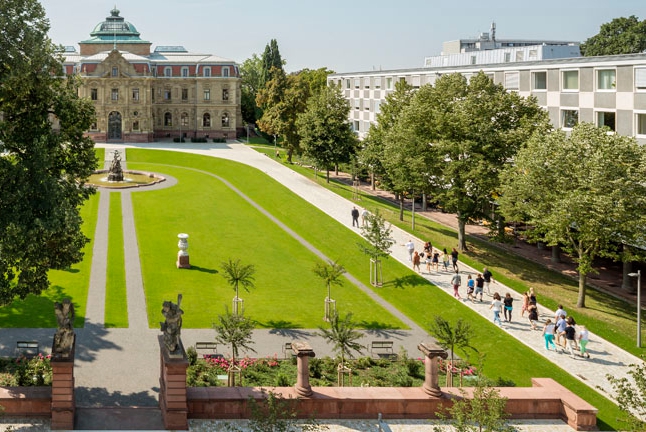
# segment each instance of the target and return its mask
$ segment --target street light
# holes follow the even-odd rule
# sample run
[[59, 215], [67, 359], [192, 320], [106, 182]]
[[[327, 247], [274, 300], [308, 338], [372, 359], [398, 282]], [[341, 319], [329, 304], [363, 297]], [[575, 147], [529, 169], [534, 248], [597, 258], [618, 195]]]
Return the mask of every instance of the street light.
[[641, 288], [640, 284], [641, 278], [641, 270], [638, 270], [637, 273], [629, 273], [628, 276], [633, 277], [637, 277], [637, 347], [641, 349]]

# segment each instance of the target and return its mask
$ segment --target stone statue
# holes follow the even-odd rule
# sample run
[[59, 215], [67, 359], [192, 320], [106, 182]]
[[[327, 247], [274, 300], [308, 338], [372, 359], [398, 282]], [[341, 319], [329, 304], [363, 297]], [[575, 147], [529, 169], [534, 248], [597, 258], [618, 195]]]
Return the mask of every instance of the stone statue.
[[121, 157], [119, 151], [115, 149], [113, 159], [110, 166], [108, 176], [108, 181], [123, 181], [124, 177], [123, 176], [123, 171], [121, 165]]
[[170, 301], [164, 301], [161, 313], [165, 316], [165, 322], [160, 322], [161, 329], [164, 333], [163, 336], [164, 344], [171, 353], [175, 352], [179, 347], [182, 322], [182, 316], [184, 312], [180, 308], [182, 298], [182, 294], [178, 294], [177, 304], [175, 304]]
[[75, 316], [73, 304], [69, 298], [65, 298], [62, 303], [56, 302], [54, 308], [58, 324], [58, 328], [54, 338], [54, 353], [64, 357], [69, 356], [74, 342], [74, 334], [73, 325]]

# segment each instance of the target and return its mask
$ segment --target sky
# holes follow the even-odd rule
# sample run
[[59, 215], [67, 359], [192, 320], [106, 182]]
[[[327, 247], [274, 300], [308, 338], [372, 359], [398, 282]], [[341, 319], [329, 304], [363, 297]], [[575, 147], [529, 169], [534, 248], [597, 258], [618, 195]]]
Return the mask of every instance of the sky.
[[574, 2], [547, 0], [536, 2], [497, 0], [464, 0], [460, 1], [412, 0], [398, 1], [374, 0], [363, 1], [349, 0], [127, 0], [40, 0], [50, 21], [50, 37], [55, 44], [78, 46], [78, 42], [87, 39], [96, 24], [105, 20], [115, 5], [121, 11], [120, 15], [136, 27], [142, 39], [150, 41], [154, 45], [181, 45], [191, 52], [212, 54], [242, 63], [255, 53], [260, 56], [271, 39], [276, 39], [287, 72], [325, 67], [339, 73], [422, 67], [425, 56], [440, 55], [444, 41], [476, 37], [482, 32], [489, 32], [491, 22], [496, 21], [496, 38], [534, 39], [583, 41], [599, 32], [600, 26], [614, 18], [633, 15], [646, 20], [646, 2], [642, 0], [587, 0]]

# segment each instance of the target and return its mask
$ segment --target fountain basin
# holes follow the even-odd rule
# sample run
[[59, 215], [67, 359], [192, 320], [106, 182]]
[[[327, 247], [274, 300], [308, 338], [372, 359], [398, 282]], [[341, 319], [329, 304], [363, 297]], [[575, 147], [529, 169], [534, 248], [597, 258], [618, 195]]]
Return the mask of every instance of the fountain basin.
[[150, 186], [165, 181], [165, 177], [159, 175], [154, 173], [129, 170], [124, 170], [123, 173], [124, 181], [108, 181], [108, 176], [111, 170], [96, 170], [89, 178], [85, 184], [102, 188], [120, 189], [129, 188], [136, 188]]

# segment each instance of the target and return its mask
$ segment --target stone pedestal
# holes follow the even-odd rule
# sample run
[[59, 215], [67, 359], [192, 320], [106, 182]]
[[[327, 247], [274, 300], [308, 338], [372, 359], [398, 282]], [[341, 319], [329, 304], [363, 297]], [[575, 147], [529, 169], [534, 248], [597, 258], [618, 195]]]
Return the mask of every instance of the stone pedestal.
[[188, 247], [188, 242], [189, 234], [181, 233], [177, 235], [179, 239], [178, 244], [179, 252], [178, 250], [177, 260], [176, 264], [177, 268], [190, 268], [189, 255], [187, 251]]
[[162, 415], [164, 426], [167, 430], [188, 430], [188, 410], [186, 384], [186, 371], [188, 366], [188, 362], [184, 348], [180, 340], [179, 346], [175, 353], [170, 353], [166, 347], [163, 340], [163, 336], [159, 335], [158, 338], [160, 349], [160, 380], [159, 403]]
[[[54, 354], [51, 359], [52, 373], [52, 391], [51, 414], [51, 430], [70, 430], [74, 429], [75, 404], [74, 389], [74, 364], [75, 336], [73, 336], [74, 340], [70, 352], [63, 356], [59, 354]], [[56, 347], [52, 347], [52, 353], [56, 352]]]
[[292, 342], [292, 349], [295, 353], [297, 357], [297, 381], [295, 387], [295, 389], [299, 396], [304, 397], [311, 396], [313, 392], [309, 380], [309, 357], [315, 357], [315, 354], [311, 347], [308, 343], [296, 342]]
[[418, 349], [425, 355], [425, 380], [423, 387], [424, 392], [433, 397], [441, 397], [442, 393], [439, 386], [439, 382], [438, 365], [440, 357], [444, 359], [448, 358], [448, 354], [445, 350], [434, 343], [428, 342], [423, 342], [418, 345]]

